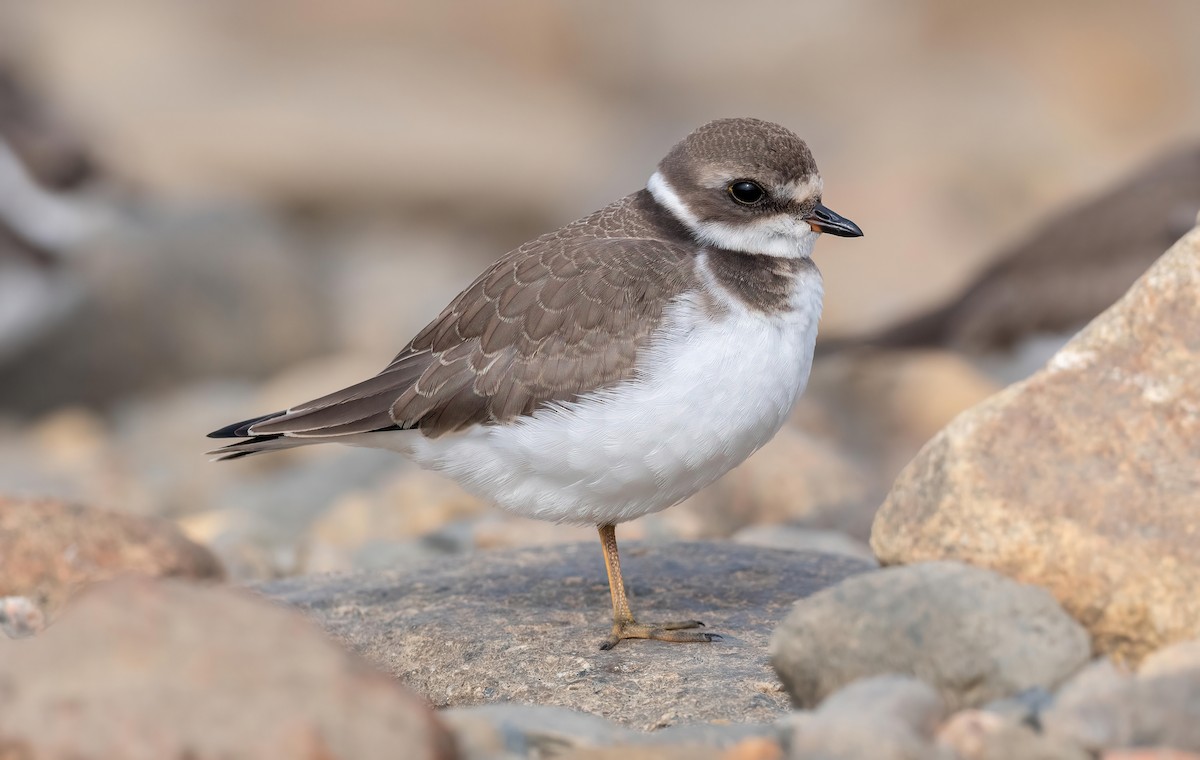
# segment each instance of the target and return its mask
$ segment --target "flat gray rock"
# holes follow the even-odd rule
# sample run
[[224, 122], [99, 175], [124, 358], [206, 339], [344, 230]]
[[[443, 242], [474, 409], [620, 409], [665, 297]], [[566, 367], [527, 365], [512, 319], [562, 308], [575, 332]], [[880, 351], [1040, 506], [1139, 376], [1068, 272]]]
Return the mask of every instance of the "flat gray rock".
[[790, 703], [771, 668], [766, 648], [772, 630], [797, 600], [872, 567], [847, 557], [714, 543], [622, 546], [622, 563], [635, 614], [647, 621], [698, 618], [725, 639], [709, 644], [674, 644], [650, 641], [626, 641], [606, 653], [598, 649], [610, 626], [611, 606], [599, 542], [489, 552], [435, 562], [419, 568], [367, 574], [299, 577], [260, 585], [256, 589], [269, 597], [300, 607], [354, 649], [441, 707], [507, 702], [561, 706], [599, 715], [638, 730], [712, 721], [769, 722], [787, 711]]

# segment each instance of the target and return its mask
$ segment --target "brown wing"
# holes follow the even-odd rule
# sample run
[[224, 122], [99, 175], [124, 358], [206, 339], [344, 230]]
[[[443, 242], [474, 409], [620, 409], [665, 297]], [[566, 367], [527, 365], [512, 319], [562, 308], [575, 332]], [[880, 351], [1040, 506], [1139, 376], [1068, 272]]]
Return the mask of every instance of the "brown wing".
[[575, 241], [560, 234], [543, 238], [506, 255], [490, 267], [409, 344], [379, 376], [295, 408], [282, 415], [253, 424], [248, 431], [251, 435], [337, 436], [389, 428], [418, 428], [431, 438], [477, 424], [507, 422], [554, 402], [568, 402], [585, 393], [612, 385], [633, 375], [636, 357], [660, 322], [667, 303], [694, 283], [688, 249], [673, 242], [633, 237], [589, 238]]

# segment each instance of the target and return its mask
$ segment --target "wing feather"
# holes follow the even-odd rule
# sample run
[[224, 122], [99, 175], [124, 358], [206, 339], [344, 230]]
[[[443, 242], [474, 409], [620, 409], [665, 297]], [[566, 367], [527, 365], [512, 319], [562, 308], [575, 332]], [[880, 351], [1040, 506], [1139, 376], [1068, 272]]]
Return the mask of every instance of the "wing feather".
[[[378, 376], [236, 429], [242, 435], [315, 438], [343, 436], [384, 429], [416, 429], [432, 438], [476, 425], [508, 422], [550, 404], [565, 403], [633, 376], [636, 359], [660, 323], [667, 303], [697, 283], [689, 260], [695, 252], [683, 241], [656, 236], [624, 235], [602, 228], [613, 220], [600, 215], [589, 222], [600, 231], [579, 236], [554, 233], [522, 246], [494, 263], [411, 341]], [[649, 232], [644, 222], [636, 232]]]

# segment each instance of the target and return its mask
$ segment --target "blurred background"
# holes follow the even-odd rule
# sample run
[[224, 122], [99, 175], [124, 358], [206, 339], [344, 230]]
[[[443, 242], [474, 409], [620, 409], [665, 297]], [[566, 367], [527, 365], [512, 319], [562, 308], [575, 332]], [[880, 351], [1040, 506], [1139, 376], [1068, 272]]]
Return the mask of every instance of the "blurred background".
[[[661, 156], [693, 127], [718, 116], [756, 116], [786, 124], [808, 140], [823, 171], [826, 204], [863, 226], [862, 240], [822, 240], [815, 254], [828, 288], [822, 333], [852, 347], [821, 358], [792, 425], [756, 457], [688, 505], [637, 521], [622, 533], [650, 540], [719, 535], [760, 542], [786, 539], [860, 551], [875, 508], [894, 476], [925, 440], [960, 411], [1031, 370], [1061, 338], [1042, 331], [1088, 321], [1191, 224], [1200, 205], [1200, 163], [1186, 163], [1200, 137], [1200, 7], [1192, 0], [963, 3], [952, 0], [727, 3], [694, 1], [460, 2], [273, 0], [0, 0], [0, 495], [36, 495], [172, 520], [219, 555], [237, 580], [378, 566], [531, 541], [592, 540], [593, 529], [550, 526], [507, 517], [391, 454], [327, 446], [218, 465], [207, 462], [205, 433], [222, 425], [323, 394], [376, 371], [488, 262], [516, 245], [641, 187]], [[1026, 316], [1067, 294], [1080, 295], [1077, 311], [973, 344], [937, 339], [905, 351], [860, 350], [852, 344], [950, 302], [1012, 255], [1045, 262], [1072, 249], [1050, 293], [1011, 284], [989, 301]], [[1055, 216], [1125, 186], [1146, 167], [1173, 175], [1166, 191], [1136, 190], [1090, 216]], [[1103, 242], [1144, 229], [1143, 252], [1103, 265]], [[1145, 211], [1129, 211], [1130, 198], [1152, 198]], [[1004, 319], [990, 311], [974, 320], [991, 327]]]

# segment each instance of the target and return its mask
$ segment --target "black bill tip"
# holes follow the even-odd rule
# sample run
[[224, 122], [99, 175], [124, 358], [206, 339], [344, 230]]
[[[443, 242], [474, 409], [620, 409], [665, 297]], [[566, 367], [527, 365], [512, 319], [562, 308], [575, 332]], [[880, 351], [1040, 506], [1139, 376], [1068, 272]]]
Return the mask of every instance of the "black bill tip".
[[811, 227], [815, 231], [842, 237], [859, 237], [864, 234], [858, 225], [821, 204], [818, 203], [808, 221]]

